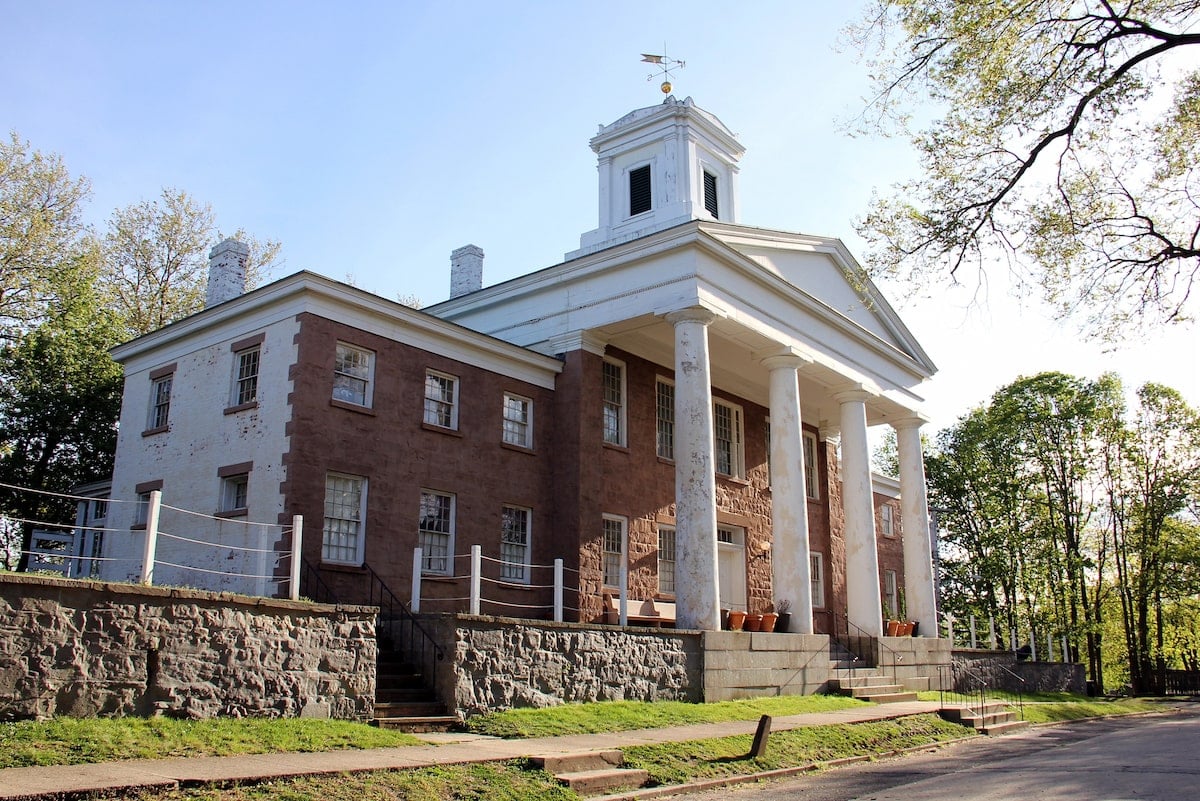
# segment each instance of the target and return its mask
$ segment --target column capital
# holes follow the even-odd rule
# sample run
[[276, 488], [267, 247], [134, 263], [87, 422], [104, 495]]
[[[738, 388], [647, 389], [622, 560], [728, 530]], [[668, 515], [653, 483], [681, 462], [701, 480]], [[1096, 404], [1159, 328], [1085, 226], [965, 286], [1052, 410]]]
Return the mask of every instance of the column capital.
[[832, 397], [840, 404], [851, 402], [864, 402], [872, 398], [878, 397], [877, 393], [872, 391], [862, 384], [855, 384], [846, 386], [839, 390], [833, 393]]
[[688, 322], [695, 322], [706, 326], [712, 323], [716, 319], [717, 315], [713, 312], [700, 306], [691, 307], [667, 313], [664, 318], [673, 325], [677, 326], [681, 323]]
[[928, 417], [919, 413], [915, 413], [911, 416], [898, 419], [890, 422], [891, 426], [898, 431], [918, 428], [930, 422]]
[[785, 369], [798, 369], [813, 363], [813, 359], [799, 352], [793, 348], [785, 346], [773, 351], [767, 352], [758, 357], [759, 362], [768, 370]]

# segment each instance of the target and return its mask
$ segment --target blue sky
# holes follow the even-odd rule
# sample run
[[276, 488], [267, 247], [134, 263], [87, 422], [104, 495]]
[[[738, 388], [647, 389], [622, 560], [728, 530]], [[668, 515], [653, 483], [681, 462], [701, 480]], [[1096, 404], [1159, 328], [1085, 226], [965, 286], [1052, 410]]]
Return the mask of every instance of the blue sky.
[[[65, 159], [69, 169], [92, 180], [89, 219], [101, 228], [111, 211], [175, 186], [212, 205], [223, 230], [241, 228], [282, 241], [285, 266], [276, 276], [307, 268], [391, 297], [416, 295], [426, 306], [448, 297], [450, 250], [471, 242], [486, 250], [485, 284], [558, 263], [597, 222], [595, 158], [586, 143], [599, 126], [663, 97], [639, 53], [663, 51], [688, 63], [675, 77], [675, 91], [721, 117], [748, 149], [739, 175], [742, 223], [840, 237], [857, 253], [864, 251], [851, 222], [865, 212], [872, 193], [917, 171], [907, 143], [849, 136], [842, 124], [858, 112], [869, 85], [853, 49], [841, 46], [843, 27], [857, 16], [857, 3], [747, 2], [515, 2], [47, 2], [0, 1], [7, 31], [0, 55], [0, 126]], [[1017, 376], [1052, 368], [1090, 377], [1112, 368], [1133, 384], [1152, 379], [1181, 389], [1193, 404], [1200, 403], [1196, 331], [1182, 329], [1107, 354], [1066, 327], [1049, 324], [1036, 304], [1018, 307], [994, 289], [985, 308], [970, 308], [967, 292], [939, 291], [930, 303], [896, 306], [942, 370], [925, 392], [936, 429]]]

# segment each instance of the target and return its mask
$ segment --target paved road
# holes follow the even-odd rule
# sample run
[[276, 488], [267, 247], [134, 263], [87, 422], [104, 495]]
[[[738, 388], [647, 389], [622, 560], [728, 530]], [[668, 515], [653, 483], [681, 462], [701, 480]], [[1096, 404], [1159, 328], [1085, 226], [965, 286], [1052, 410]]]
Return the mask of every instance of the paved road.
[[843, 768], [760, 786], [732, 788], [685, 796], [690, 799], [729, 799], [733, 801], [932, 801], [1129, 801], [1194, 801], [1200, 798], [1200, 707], [1188, 704], [1179, 714], [1105, 720], [1058, 727], [1045, 727], [1006, 737], [967, 741], [944, 749]]

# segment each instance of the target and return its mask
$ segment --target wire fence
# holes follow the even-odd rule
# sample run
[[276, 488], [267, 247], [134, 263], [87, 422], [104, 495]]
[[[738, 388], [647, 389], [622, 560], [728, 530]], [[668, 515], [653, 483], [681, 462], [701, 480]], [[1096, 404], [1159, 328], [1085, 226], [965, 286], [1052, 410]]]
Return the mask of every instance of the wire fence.
[[[512, 561], [483, 556], [481, 546], [473, 545], [469, 553], [453, 555], [447, 558], [449, 570], [432, 574], [421, 547], [415, 548], [413, 554], [411, 609], [416, 613], [429, 606], [467, 603], [469, 614], [491, 613], [525, 617], [546, 616], [558, 623], [563, 621], [565, 611], [578, 612], [578, 608], [566, 605], [564, 600], [568, 593], [579, 594], [579, 584], [568, 585], [564, 577], [569, 573], [578, 576], [579, 571], [565, 566], [562, 558], [555, 559], [552, 564], [536, 564]], [[422, 597], [422, 580], [434, 577], [441, 582], [453, 582], [456, 589], [465, 586], [465, 594]], [[529, 592], [545, 595], [548, 590], [551, 597], [550, 603], [523, 603], [513, 600], [520, 593]], [[502, 599], [500, 592], [507, 593]]]

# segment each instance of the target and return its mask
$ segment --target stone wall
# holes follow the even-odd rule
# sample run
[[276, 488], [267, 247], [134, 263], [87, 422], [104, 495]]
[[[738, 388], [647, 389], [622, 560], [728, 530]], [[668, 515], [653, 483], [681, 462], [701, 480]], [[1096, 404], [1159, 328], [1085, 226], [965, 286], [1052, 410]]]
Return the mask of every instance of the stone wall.
[[376, 651], [374, 608], [320, 605], [181, 589], [78, 581], [0, 572], [0, 720], [69, 716], [166, 714], [198, 718], [217, 716], [298, 716], [367, 719], [373, 715]]
[[1082, 664], [1054, 662], [1018, 662], [1012, 652], [978, 649], [953, 650], [953, 665], [955, 669], [956, 683], [960, 683], [967, 670], [988, 681], [989, 686], [1011, 692], [1067, 692], [1083, 694], [1087, 689], [1085, 669]]
[[446, 654], [437, 683], [443, 702], [467, 716], [518, 707], [543, 707], [565, 703], [613, 700], [659, 700], [700, 701], [700, 633], [630, 627], [623, 628], [567, 623], [559, 624], [498, 617], [459, 615], [439, 615], [430, 617]]
[[945, 673], [939, 668], [951, 664], [951, 642], [943, 638], [911, 637], [885, 637], [876, 640], [875, 662], [886, 674], [894, 676], [897, 682], [911, 691], [941, 690], [939, 684]]
[[829, 640], [827, 636], [779, 633], [723, 632], [704, 632], [702, 642], [704, 663], [703, 684], [703, 698], [707, 703], [741, 698], [786, 695], [806, 695], [824, 690], [830, 676]]

